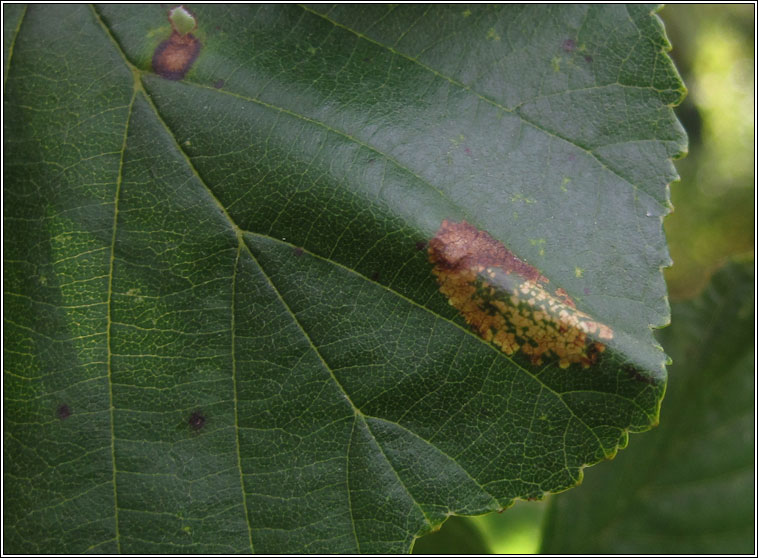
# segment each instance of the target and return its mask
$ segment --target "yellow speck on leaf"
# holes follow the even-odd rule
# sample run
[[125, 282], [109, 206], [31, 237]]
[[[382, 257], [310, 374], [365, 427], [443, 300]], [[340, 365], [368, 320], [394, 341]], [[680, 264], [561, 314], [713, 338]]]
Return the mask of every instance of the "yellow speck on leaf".
[[494, 28], [490, 28], [487, 33], [486, 38], [489, 40], [499, 41], [502, 39], [501, 38], [497, 33]]
[[511, 196], [511, 202], [513, 203], [520, 202], [530, 204], [536, 203], [536, 199], [530, 198], [527, 197], [520, 193], [516, 193]]
[[[614, 338], [612, 329], [578, 310], [567, 292], [560, 288], [551, 293], [545, 286], [549, 281], [535, 268], [518, 258], [502, 244], [489, 235], [464, 221], [457, 223], [444, 220], [436, 234], [429, 242], [428, 255], [441, 291], [461, 314], [467, 323], [484, 339], [509, 356], [521, 351], [535, 365], [541, 364], [544, 358], [555, 359], [560, 367], [564, 369], [575, 363], [587, 368], [596, 363], [599, 355], [606, 350], [605, 342]], [[534, 245], [543, 245], [545, 239], [535, 239]]]
[[577, 266], [575, 268], [575, 277], [579, 278], [583, 276], [583, 269]]
[[465, 18], [469, 17], [472, 13], [471, 10], [467, 9], [466, 10], [462, 12], [463, 17]]

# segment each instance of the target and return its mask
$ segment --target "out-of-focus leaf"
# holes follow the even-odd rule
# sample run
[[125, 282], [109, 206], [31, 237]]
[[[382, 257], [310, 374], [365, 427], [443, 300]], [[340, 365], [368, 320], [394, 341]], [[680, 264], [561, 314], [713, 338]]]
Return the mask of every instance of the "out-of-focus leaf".
[[704, 294], [694, 301], [674, 304], [671, 327], [661, 332], [662, 343], [674, 360], [659, 428], [637, 440], [611, 463], [598, 464], [579, 489], [553, 497], [541, 550], [551, 554], [749, 554], [754, 552], [755, 505], [754, 462], [754, 338], [754, 262], [732, 263], [716, 274]]
[[[93, 8], [82, 5], [32, 5], [22, 14], [9, 52], [5, 94], [5, 377], [5, 550], [16, 553], [401, 552], [451, 514], [479, 514], [576, 484], [583, 466], [613, 455], [628, 436], [655, 423], [665, 382], [664, 357], [649, 329], [669, 319], [660, 265], [669, 262], [660, 220], [668, 211], [667, 184], [676, 176], [670, 158], [684, 151], [685, 137], [670, 108], [683, 94], [660, 23], [649, 6], [383, 6], [187, 5], [196, 30], [173, 30], [161, 5], [108, 5]], [[425, 247], [445, 220], [485, 231], [478, 238], [505, 245], [535, 277], [522, 283], [534, 295], [518, 307], [531, 321], [510, 324], [523, 341], [512, 356], [474, 334], [440, 291]], [[548, 301], [588, 330], [606, 332], [603, 344], [582, 344], [588, 367], [549, 354], [530, 359], [525, 351], [567, 339], [575, 323], [536, 343], [548, 320], [532, 306]]]
[[461, 555], [474, 554], [487, 554], [493, 552], [487, 545], [480, 529], [471, 518], [455, 516], [448, 519], [442, 526], [440, 530], [416, 540], [413, 547], [413, 554], [427, 554], [432, 555], [455, 554]]
[[482, 531], [485, 541], [495, 554], [534, 554], [539, 551], [545, 515], [551, 495], [546, 500], [538, 501], [517, 501], [514, 506], [500, 513], [492, 513], [473, 518]]

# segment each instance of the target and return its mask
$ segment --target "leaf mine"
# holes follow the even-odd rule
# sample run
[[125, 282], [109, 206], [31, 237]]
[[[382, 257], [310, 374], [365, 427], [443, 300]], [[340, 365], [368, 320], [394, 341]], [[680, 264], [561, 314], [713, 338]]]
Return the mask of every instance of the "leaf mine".
[[169, 39], [160, 43], [154, 52], [152, 62], [153, 70], [162, 77], [172, 80], [181, 80], [187, 74], [198, 55], [202, 46], [199, 40], [189, 32], [198, 26], [193, 15], [181, 5], [169, 11], [169, 18], [172, 28], [172, 33]]
[[429, 242], [428, 255], [441, 290], [450, 304], [460, 311], [466, 322], [483, 338], [508, 355], [520, 352], [529, 358], [532, 364], [542, 364], [543, 358], [557, 358], [560, 368], [568, 368], [572, 363], [587, 368], [596, 363], [599, 355], [606, 350], [605, 341], [613, 338], [613, 330], [577, 309], [574, 302], [563, 289], [556, 289], [553, 294], [544, 287], [550, 281], [535, 268], [518, 258], [501, 243], [484, 231], [479, 230], [465, 221], [458, 223], [444, 220], [436, 234]]

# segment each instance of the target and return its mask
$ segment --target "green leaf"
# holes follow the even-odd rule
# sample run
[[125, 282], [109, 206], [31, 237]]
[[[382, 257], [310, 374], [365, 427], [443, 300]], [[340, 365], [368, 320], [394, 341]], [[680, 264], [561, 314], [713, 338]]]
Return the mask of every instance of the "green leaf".
[[670, 370], [670, 381], [662, 412], [662, 426], [635, 442], [612, 463], [600, 464], [578, 489], [552, 499], [541, 551], [551, 554], [712, 554], [751, 554], [754, 550], [755, 505], [754, 450], [754, 292], [754, 261], [730, 264], [715, 275], [708, 289], [696, 300], [673, 306], [672, 326], [662, 332], [662, 342], [675, 361]]
[[[628, 435], [655, 424], [665, 383], [664, 356], [649, 328], [667, 323], [668, 307], [660, 266], [669, 262], [660, 220], [668, 210], [667, 185], [676, 175], [670, 159], [684, 151], [685, 137], [670, 108], [683, 94], [660, 22], [647, 6], [367, 6], [201, 5], [189, 7], [198, 29], [175, 37], [166, 11], [158, 5], [32, 5], [20, 16], [7, 63], [5, 102], [5, 549], [14, 553], [402, 552], [452, 514], [479, 514], [577, 484], [584, 466], [615, 454]], [[476, 237], [533, 279], [496, 265], [490, 269], [505, 286], [519, 282], [589, 330], [598, 323], [613, 336], [582, 344], [584, 366], [549, 353], [527, 356], [528, 333], [512, 355], [477, 335], [441, 292], [425, 246], [445, 221], [485, 232]], [[550, 322], [513, 292], [492, 289], [492, 300], [530, 317], [539, 333]], [[479, 277], [480, 293], [493, 278]]]

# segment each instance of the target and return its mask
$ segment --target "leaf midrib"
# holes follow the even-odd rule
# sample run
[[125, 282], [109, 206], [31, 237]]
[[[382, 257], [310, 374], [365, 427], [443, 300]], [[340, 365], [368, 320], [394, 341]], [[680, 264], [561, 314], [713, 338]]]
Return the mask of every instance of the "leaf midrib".
[[106, 346], [107, 362], [106, 366], [109, 392], [110, 445], [111, 455], [114, 508], [115, 536], [118, 552], [121, 553], [121, 540], [119, 528], [117, 477], [117, 472], [115, 454], [115, 426], [114, 415], [115, 411], [113, 394], [112, 361], [113, 351], [112, 353], [111, 332], [113, 323], [112, 316], [112, 290], [114, 271], [115, 249], [117, 234], [119, 200], [123, 178], [123, 167], [126, 150], [129, 126], [131, 119], [133, 107], [137, 96], [137, 89], [134, 87], [125, 120], [114, 200], [113, 223], [110, 249], [107, 292], [106, 301]]
[[8, 58], [5, 62], [4, 74], [3, 79], [3, 91], [4, 91], [12, 60], [15, 44], [20, 32], [21, 26], [25, 18], [28, 7], [27, 5], [24, 5], [23, 10], [15, 29], [13, 38], [9, 46], [8, 54]]

